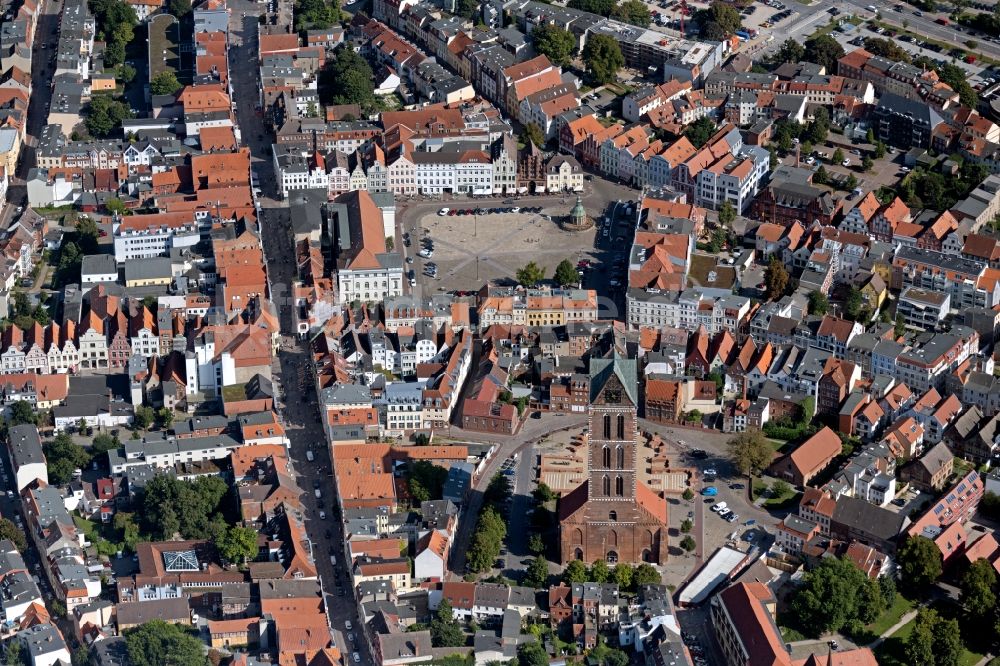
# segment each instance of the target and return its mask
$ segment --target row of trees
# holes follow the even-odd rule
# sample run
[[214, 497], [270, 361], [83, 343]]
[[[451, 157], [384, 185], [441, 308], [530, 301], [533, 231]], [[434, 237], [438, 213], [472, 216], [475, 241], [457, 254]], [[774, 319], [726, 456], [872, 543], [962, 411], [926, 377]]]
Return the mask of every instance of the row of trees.
[[90, 0], [89, 7], [95, 18], [98, 30], [96, 38], [106, 42], [104, 53], [104, 65], [112, 67], [124, 63], [126, 46], [134, 37], [134, 30], [138, 22], [138, 18], [133, 8], [122, 0]]
[[[545, 279], [544, 270], [535, 261], [531, 261], [516, 271], [515, 278], [519, 284], [529, 288], [534, 287]], [[577, 270], [569, 259], [564, 259], [555, 268], [552, 279], [560, 286], [576, 285], [580, 280]]]
[[625, 563], [619, 563], [610, 568], [604, 560], [597, 560], [588, 568], [582, 561], [573, 560], [566, 566], [561, 580], [568, 585], [587, 582], [602, 583], [610, 582], [618, 584], [621, 591], [633, 591], [645, 585], [661, 584], [661, 575], [651, 564], [643, 563], [635, 567]]
[[480, 573], [490, 570], [498, 557], [506, 534], [506, 524], [498, 508], [510, 497], [511, 489], [506, 476], [498, 473], [491, 480], [484, 494], [484, 508], [480, 515], [467, 556], [467, 565], [470, 571]]

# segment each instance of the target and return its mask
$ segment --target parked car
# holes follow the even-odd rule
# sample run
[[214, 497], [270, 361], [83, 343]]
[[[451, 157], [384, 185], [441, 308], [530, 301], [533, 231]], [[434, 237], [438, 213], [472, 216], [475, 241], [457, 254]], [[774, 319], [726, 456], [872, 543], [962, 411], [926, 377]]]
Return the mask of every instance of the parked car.
[[702, 496], [711, 497], [717, 496], [718, 492], [717, 488], [713, 486], [708, 486], [703, 488], [701, 492]]

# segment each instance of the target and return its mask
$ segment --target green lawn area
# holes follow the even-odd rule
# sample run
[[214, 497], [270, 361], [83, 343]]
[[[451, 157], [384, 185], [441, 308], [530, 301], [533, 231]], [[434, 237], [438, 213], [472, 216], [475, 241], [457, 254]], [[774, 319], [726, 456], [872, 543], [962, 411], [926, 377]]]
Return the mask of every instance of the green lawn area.
[[803, 494], [794, 491], [786, 493], [778, 497], [773, 497], [764, 501], [764, 508], [775, 510], [787, 508], [798, 505]]
[[901, 594], [897, 593], [893, 605], [888, 609], [873, 623], [866, 628], [877, 637], [899, 621], [901, 617], [914, 608], [916, 604], [913, 600], [907, 598]]
[[222, 394], [223, 398], [226, 402], [230, 402], [246, 400], [246, 395], [245, 384], [238, 384], [236, 385], [222, 386]]
[[[916, 620], [914, 619], [903, 627], [874, 650], [875, 655], [880, 666], [912, 666], [905, 657], [905, 641], [913, 630]], [[985, 656], [965, 649], [959, 661], [959, 666], [974, 666]]]

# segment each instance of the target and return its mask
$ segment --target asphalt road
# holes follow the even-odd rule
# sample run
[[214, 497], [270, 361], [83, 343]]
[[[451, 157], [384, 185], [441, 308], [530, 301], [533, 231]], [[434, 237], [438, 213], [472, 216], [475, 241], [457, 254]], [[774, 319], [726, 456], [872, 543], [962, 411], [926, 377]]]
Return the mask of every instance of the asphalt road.
[[[284, 392], [283, 401], [279, 406], [290, 443], [290, 453], [295, 477], [306, 499], [305, 525], [312, 546], [313, 556], [324, 590], [335, 643], [351, 662], [351, 652], [358, 652], [362, 663], [372, 663], [365, 641], [348, 641], [345, 621], [351, 621], [353, 634], [363, 637], [348, 572], [344, 565], [347, 559], [336, 491], [325, 433], [321, 424], [313, 374], [306, 349], [295, 341], [292, 314], [286, 296], [293, 277], [293, 252], [288, 209], [274, 209], [277, 204], [270, 196], [275, 193], [269, 138], [255, 107], [258, 101], [257, 60], [257, 18], [264, 6], [244, 0], [230, 0], [232, 44], [230, 51], [230, 74], [233, 83], [234, 103], [243, 143], [251, 148], [255, 184], [263, 189], [265, 197], [260, 200], [260, 224], [272, 299], [276, 303], [285, 335], [273, 372]], [[313, 494], [314, 484], [319, 486], [323, 498], [317, 501]], [[306, 452], [313, 451], [315, 462], [308, 462]], [[339, 563], [335, 569], [330, 558], [332, 553]], [[325, 519], [320, 518], [320, 510], [325, 512]]]
[[[522, 461], [535, 442], [545, 435], [559, 430], [582, 427], [587, 422], [587, 414], [542, 414], [542, 419], [527, 419], [520, 430], [515, 436], [490, 436], [487, 440], [477, 433], [468, 433], [469, 437], [454, 428], [450, 437], [467, 441], [486, 441], [498, 444], [497, 450], [478, 479], [475, 480], [469, 494], [469, 500], [462, 510], [451, 551], [450, 571], [452, 580], [460, 580], [465, 572], [465, 558], [482, 504], [484, 492], [491, 479], [506, 458], [516, 452], [520, 453]], [[514, 530], [509, 525], [508, 535]]]
[[827, 11], [836, 6], [844, 14], [850, 13], [862, 18], [873, 18], [873, 13], [866, 8], [871, 4], [879, 8], [880, 20], [901, 28], [904, 19], [907, 23], [907, 30], [927, 38], [952, 44], [965, 49], [964, 42], [970, 38], [978, 42], [975, 51], [994, 58], [1000, 58], [1000, 44], [986, 40], [988, 36], [980, 33], [970, 33], [958, 30], [953, 26], [943, 26], [935, 22], [935, 18], [948, 16], [943, 13], [924, 12], [922, 16], [916, 16], [914, 7], [904, 4], [904, 12], [895, 12], [892, 8], [896, 2], [874, 2], [867, 0], [816, 0], [805, 8], [790, 2], [785, 4], [798, 12], [798, 18], [789, 25], [762, 32], [764, 39], [770, 34], [774, 36], [774, 41], [758, 51], [757, 57], [777, 50], [785, 39], [792, 39], [801, 43], [818, 28], [833, 18]]

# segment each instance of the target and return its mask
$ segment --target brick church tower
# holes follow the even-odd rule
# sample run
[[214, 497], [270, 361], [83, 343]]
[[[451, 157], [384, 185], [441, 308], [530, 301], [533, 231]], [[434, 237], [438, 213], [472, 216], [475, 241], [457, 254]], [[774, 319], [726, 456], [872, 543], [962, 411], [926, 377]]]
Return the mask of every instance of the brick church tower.
[[637, 478], [637, 443], [638, 439], [637, 418], [638, 386], [636, 360], [616, 357], [612, 359], [590, 359], [590, 420], [587, 481], [560, 500], [560, 547], [563, 564], [577, 558], [588, 563], [602, 559], [613, 565], [618, 562], [664, 562], [667, 550], [667, 502]]

